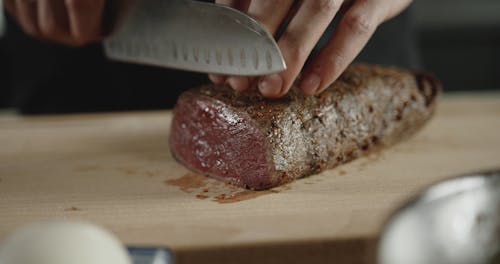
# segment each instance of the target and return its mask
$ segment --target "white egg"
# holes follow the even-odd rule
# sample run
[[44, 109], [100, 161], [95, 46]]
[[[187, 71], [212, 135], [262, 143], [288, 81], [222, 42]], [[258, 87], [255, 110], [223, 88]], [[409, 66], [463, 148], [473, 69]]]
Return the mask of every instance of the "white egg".
[[16, 232], [9, 238], [5, 242], [0, 245], [0, 263], [5, 264], [114, 264], [130, 264], [131, 262], [128, 254], [125, 248], [116, 237], [107, 231], [99, 227], [87, 223], [73, 222], [51, 222], [35, 224], [23, 228]]

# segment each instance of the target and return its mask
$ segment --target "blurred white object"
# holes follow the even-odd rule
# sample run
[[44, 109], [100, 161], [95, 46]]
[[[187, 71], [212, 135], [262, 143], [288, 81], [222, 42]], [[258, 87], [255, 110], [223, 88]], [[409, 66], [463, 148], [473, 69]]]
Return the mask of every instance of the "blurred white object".
[[4, 15], [3, 0], [0, 0], [0, 37], [2, 37], [5, 31], [5, 19]]
[[395, 214], [387, 224], [379, 244], [379, 264], [427, 264], [431, 263], [448, 264], [500, 264], [500, 171], [470, 175], [445, 181], [431, 187], [416, 198], [410, 201]]
[[75, 264], [131, 264], [130, 259], [125, 247], [109, 232], [99, 227], [87, 223], [71, 222], [49, 222], [30, 225], [21, 229], [16, 232], [1, 245], [0, 250], [0, 263], [3, 264]]

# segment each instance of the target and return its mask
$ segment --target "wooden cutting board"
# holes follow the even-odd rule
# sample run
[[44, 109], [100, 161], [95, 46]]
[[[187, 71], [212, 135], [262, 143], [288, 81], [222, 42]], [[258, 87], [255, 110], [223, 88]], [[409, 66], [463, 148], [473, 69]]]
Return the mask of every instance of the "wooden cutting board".
[[263, 263], [283, 262], [294, 263], [322, 263], [333, 260], [349, 263], [372, 262], [374, 242], [389, 214], [404, 201], [429, 184], [458, 175], [479, 170], [500, 168], [500, 93], [448, 95], [442, 98], [436, 117], [415, 137], [390, 149], [271, 191], [259, 193], [247, 192], [210, 180], [192, 175], [174, 160], [169, 152], [168, 139], [171, 112], [152, 112], [32, 117], [0, 117], [0, 241], [17, 228], [30, 222], [57, 219], [84, 220], [101, 225], [111, 230], [126, 244], [168, 246], [178, 253], [178, 263], [193, 263], [197, 261], [225, 263], [248, 263], [258, 260]]

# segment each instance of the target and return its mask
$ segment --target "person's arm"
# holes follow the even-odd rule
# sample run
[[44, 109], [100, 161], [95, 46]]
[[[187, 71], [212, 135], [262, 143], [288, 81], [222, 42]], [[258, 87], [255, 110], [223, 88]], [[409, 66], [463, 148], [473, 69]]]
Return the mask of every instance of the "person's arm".
[[106, 0], [5, 0], [4, 4], [7, 11], [20, 25], [25, 32], [34, 37], [42, 39], [61, 43], [72, 46], [79, 46], [98, 41], [102, 39], [102, 18], [105, 6]]
[[[366, 44], [378, 26], [383, 22], [397, 15], [410, 4], [412, 0], [303, 0], [299, 1], [289, 0], [219, 0], [215, 2], [236, 8], [247, 13], [265, 25], [270, 32], [275, 34], [282, 23], [291, 17], [290, 22], [279, 39], [278, 43], [287, 65], [287, 70], [280, 73], [261, 77], [257, 79], [259, 90], [264, 96], [274, 98], [280, 97], [286, 94], [299, 73], [303, 70], [300, 87], [306, 94], [314, 95], [321, 92], [335, 80], [355, 58]], [[336, 15], [340, 15], [342, 13], [342, 18], [332, 37], [326, 45], [304, 70], [302, 69], [306, 60], [325, 30]], [[235, 90], [242, 91], [247, 90], [254, 78], [234, 76], [229, 77], [214, 75], [210, 75], [210, 79], [216, 83], [229, 83]]]

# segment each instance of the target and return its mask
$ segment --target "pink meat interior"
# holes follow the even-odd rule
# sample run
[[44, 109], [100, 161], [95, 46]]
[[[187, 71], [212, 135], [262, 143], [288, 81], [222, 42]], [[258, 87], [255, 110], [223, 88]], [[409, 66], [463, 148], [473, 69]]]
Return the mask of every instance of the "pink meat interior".
[[247, 188], [254, 189], [263, 189], [271, 186], [270, 175], [270, 165], [267, 159], [265, 137], [248, 115], [241, 113], [217, 100], [189, 92], [181, 96], [174, 111], [174, 116], [170, 141], [172, 151], [178, 160], [193, 171]]

